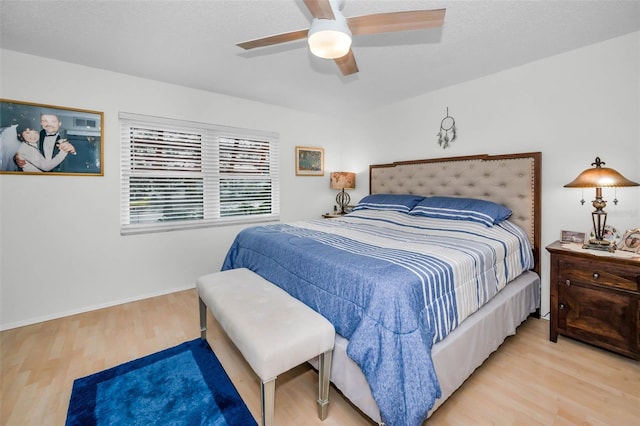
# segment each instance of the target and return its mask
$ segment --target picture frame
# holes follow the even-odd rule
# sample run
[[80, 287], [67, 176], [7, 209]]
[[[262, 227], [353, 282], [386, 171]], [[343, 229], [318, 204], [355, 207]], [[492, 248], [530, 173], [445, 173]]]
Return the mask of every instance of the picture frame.
[[104, 116], [103, 112], [13, 100], [0, 98], [0, 174], [31, 175], [104, 176], [103, 128]]
[[640, 254], [640, 228], [636, 228], [634, 229], [628, 229], [624, 234], [618, 244], [618, 249], [621, 250], [635, 253]]
[[578, 243], [582, 244], [585, 242], [585, 238], [586, 234], [583, 232], [579, 232], [562, 230], [561, 233], [561, 242], [564, 243]]
[[324, 176], [324, 148], [319, 148], [300, 146], [296, 146], [295, 149], [295, 171], [297, 176]]

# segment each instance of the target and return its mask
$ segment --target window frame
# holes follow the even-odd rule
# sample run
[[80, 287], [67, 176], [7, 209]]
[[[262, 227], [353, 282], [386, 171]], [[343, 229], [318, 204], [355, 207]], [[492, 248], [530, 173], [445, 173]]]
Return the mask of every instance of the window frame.
[[[119, 119], [121, 148], [120, 159], [120, 235], [130, 235], [230, 225], [280, 221], [279, 171], [279, 135], [274, 132], [239, 128], [206, 123], [165, 118], [124, 112], [119, 112]], [[151, 171], [136, 171], [132, 164], [130, 131], [132, 127], [150, 128], [159, 131], [198, 132], [202, 134], [201, 143], [201, 170], [197, 172], [179, 172], [181, 176], [202, 177], [202, 192], [203, 198], [202, 205], [204, 218], [200, 219], [145, 223], [131, 223], [131, 178], [140, 176], [151, 177], [161, 177], [171, 173], [166, 170]], [[264, 142], [268, 145], [268, 158], [267, 175], [254, 174], [250, 177], [257, 180], [270, 181], [271, 212], [267, 214], [260, 214], [221, 216], [221, 181], [232, 176], [241, 176], [242, 174], [229, 175], [221, 172], [219, 147], [221, 138]]]

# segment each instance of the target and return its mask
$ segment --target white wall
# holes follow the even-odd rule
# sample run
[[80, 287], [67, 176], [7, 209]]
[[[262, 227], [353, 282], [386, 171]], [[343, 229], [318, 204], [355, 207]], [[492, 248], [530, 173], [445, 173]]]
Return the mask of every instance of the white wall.
[[[596, 156], [631, 180], [640, 183], [640, 32], [625, 36], [434, 92], [382, 108], [369, 116], [363, 126], [369, 129], [376, 147], [372, 162], [486, 153], [491, 154], [542, 151], [542, 242], [545, 246], [560, 238], [561, 229], [588, 232], [591, 228], [591, 201], [595, 194], [594, 190], [584, 190], [585, 206], [580, 205], [581, 190], [562, 188], [583, 170], [590, 167]], [[614, 190], [604, 189], [604, 197], [607, 201], [608, 223], [622, 230], [640, 226], [640, 187], [617, 189], [618, 206], [613, 204]], [[458, 135], [456, 141], [446, 151], [438, 146], [436, 136], [447, 107], [457, 123]], [[542, 252], [543, 280], [543, 314], [549, 311], [548, 252]]]
[[0, 326], [4, 329], [131, 300], [193, 287], [198, 276], [219, 270], [227, 249], [240, 227], [233, 226], [122, 237], [119, 232], [120, 176], [120, 150], [118, 113], [122, 111], [278, 132], [280, 136], [281, 218], [286, 221], [317, 218], [334, 204], [335, 192], [329, 189], [329, 177], [295, 177], [295, 145], [325, 147], [325, 171], [343, 169], [341, 123], [327, 117], [320, 117], [273, 106], [17, 53], [2, 49], [0, 98], [100, 111], [104, 112], [104, 177], [0, 175]]
[[[119, 111], [153, 115], [280, 132], [281, 149], [281, 208], [283, 221], [313, 218], [332, 207], [335, 193], [328, 188], [328, 178], [294, 176], [294, 145], [325, 147], [326, 169], [358, 171], [357, 189], [351, 193], [354, 201], [368, 192], [368, 164], [400, 160], [474, 154], [543, 151], [543, 241], [545, 245], [559, 238], [560, 229], [587, 231], [590, 227], [590, 205], [580, 206], [581, 191], [562, 188], [598, 156], [631, 180], [640, 181], [638, 166], [640, 150], [640, 33], [633, 34], [417, 97], [344, 122], [272, 106], [1, 50], [0, 97], [11, 99], [101, 111], [105, 113], [105, 177], [27, 176], [0, 175], [0, 328], [8, 328], [193, 286], [196, 277], [217, 270], [239, 226], [121, 237], [119, 233]], [[618, 189], [619, 206], [608, 203], [609, 222], [622, 229], [640, 226], [640, 188]], [[446, 151], [437, 146], [435, 137], [447, 106], [457, 122], [458, 138]], [[548, 311], [548, 254], [543, 251], [543, 313]], [[593, 194], [585, 190], [585, 199], [591, 201]], [[614, 196], [605, 191], [605, 197], [610, 201]]]

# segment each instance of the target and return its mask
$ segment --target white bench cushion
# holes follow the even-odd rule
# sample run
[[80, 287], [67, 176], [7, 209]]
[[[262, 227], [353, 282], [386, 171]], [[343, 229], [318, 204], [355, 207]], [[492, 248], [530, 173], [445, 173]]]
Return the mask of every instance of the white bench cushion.
[[211, 311], [221, 326], [259, 377], [265, 382], [318, 355], [333, 349], [335, 336], [334, 327], [328, 320], [278, 287], [246, 268], [242, 268], [215, 273], [201, 277], [196, 281], [199, 296]]

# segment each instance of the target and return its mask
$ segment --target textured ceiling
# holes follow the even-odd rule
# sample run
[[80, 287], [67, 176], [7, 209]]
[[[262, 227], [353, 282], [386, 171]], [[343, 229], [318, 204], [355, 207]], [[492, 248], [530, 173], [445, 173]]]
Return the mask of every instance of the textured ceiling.
[[346, 17], [393, 11], [447, 8], [443, 28], [355, 37], [352, 48], [361, 72], [344, 78], [332, 61], [317, 58], [310, 54], [304, 40], [248, 51], [236, 47], [235, 43], [265, 36], [309, 27], [312, 18], [301, 0], [121, 1], [76, 0], [66, 1], [22, 1], [0, 0], [0, 44], [2, 48], [147, 78], [322, 114], [342, 116], [387, 104], [608, 39], [640, 30], [640, 1], [493, 1], [347, 0], [343, 12]]

